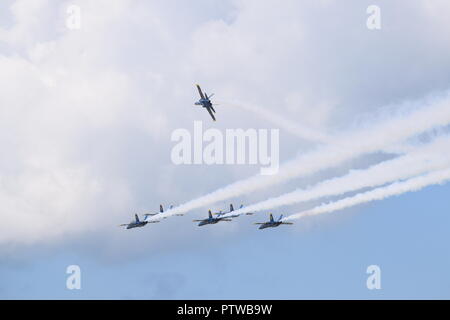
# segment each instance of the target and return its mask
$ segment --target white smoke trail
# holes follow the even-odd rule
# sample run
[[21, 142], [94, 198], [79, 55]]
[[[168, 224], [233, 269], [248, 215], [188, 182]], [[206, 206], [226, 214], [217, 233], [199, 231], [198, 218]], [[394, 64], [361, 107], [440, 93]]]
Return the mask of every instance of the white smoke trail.
[[[268, 109], [247, 103], [235, 102], [231, 103], [227, 102], [224, 104], [241, 108], [245, 110], [250, 111], [277, 125], [282, 129], [301, 139], [319, 143], [330, 144], [335, 142], [331, 135], [309, 127], [305, 125], [301, 125], [284, 117], [277, 113], [272, 112]], [[384, 147], [382, 151], [387, 153], [398, 154], [405, 153], [409, 146], [402, 144], [400, 145], [393, 145]]]
[[280, 167], [278, 174], [270, 176], [257, 175], [234, 183], [169, 210], [160, 216], [168, 216], [182, 213], [249, 192], [257, 190], [301, 176], [314, 173], [343, 163], [348, 160], [367, 153], [378, 151], [384, 147], [400, 142], [412, 136], [433, 128], [437, 126], [447, 125], [450, 121], [450, 111], [449, 92], [442, 98], [424, 102], [422, 106], [401, 115], [392, 116], [378, 124], [362, 130], [341, 135], [335, 139], [335, 144], [317, 147], [316, 149], [289, 162]]
[[304, 125], [299, 126], [297, 123], [286, 118], [265, 108], [262, 108], [258, 106], [247, 103], [234, 102], [230, 103], [227, 102], [226, 105], [241, 108], [252, 112], [277, 125], [281, 128], [298, 137], [302, 139], [315, 142], [326, 143], [332, 143], [332, 138], [327, 134]]
[[438, 170], [450, 167], [450, 156], [446, 150], [450, 150], [450, 140], [449, 136], [437, 138], [434, 142], [416, 148], [408, 154], [376, 164], [366, 169], [354, 170], [343, 176], [326, 180], [308, 189], [300, 189], [247, 206], [242, 209], [235, 210], [232, 214], [239, 214], [247, 212], [255, 212], [312, 200], [321, 198], [327, 196], [340, 195], [363, 188], [380, 186], [384, 184], [399, 180], [405, 179], [432, 171]]
[[366, 203], [377, 200], [382, 200], [388, 197], [399, 195], [408, 192], [419, 191], [425, 187], [437, 184], [442, 184], [450, 180], [450, 169], [436, 171], [413, 178], [407, 180], [402, 182], [396, 182], [384, 187], [377, 188], [373, 190], [358, 194], [354, 196], [345, 198], [331, 203], [321, 205], [309, 210], [285, 217], [283, 220], [292, 220], [301, 218], [307, 216], [322, 214], [344, 209], [360, 204]]
[[450, 180], [450, 169], [445, 169], [431, 172], [402, 182], [395, 182], [385, 187], [377, 188], [366, 192], [360, 193], [352, 197], [345, 198], [337, 201], [326, 204], [323, 204], [310, 210], [309, 210], [294, 214], [284, 218], [283, 220], [290, 220], [299, 219], [306, 216], [319, 215], [317, 214], [328, 213], [357, 205], [377, 200], [382, 200], [386, 198], [399, 195], [408, 192], [418, 191], [426, 187], [437, 184], [442, 184]]

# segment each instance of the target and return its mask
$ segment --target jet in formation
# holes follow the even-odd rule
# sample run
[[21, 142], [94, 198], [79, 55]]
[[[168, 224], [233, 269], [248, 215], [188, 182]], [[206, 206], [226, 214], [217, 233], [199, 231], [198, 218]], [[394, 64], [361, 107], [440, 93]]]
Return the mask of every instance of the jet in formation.
[[213, 113], [217, 113], [216, 112], [210, 99], [214, 94], [214, 93], [209, 96], [208, 96], [206, 92], [204, 94], [202, 91], [199, 85], [197, 84], [196, 86], [198, 90], [200, 96], [200, 100], [196, 102], [195, 101], [195, 105], [199, 105], [206, 109], [214, 121], [216, 121], [216, 119]]
[[[164, 213], [164, 209], [162, 205], [160, 203], [160, 207], [159, 212], [148, 214], [144, 214], [145, 219], [149, 218], [148, 217], [160, 215], [160, 214]], [[183, 216], [183, 214], [174, 214], [174, 216]], [[169, 208], [169, 210], [173, 208], [173, 206], [172, 204]], [[163, 219], [165, 219], [168, 217], [163, 217]]]
[[275, 221], [272, 214], [270, 214], [269, 222], [255, 223], [256, 225], [260, 225], [259, 229], [263, 229], [271, 227], [277, 227], [282, 224], [291, 225], [294, 223], [288, 222], [283, 222], [282, 219], [283, 215], [280, 215], [279, 219]]
[[134, 220], [127, 224], [122, 224], [118, 226], [126, 226], [126, 229], [130, 229], [139, 227], [143, 227], [149, 223], [156, 223], [160, 222], [156, 220], [154, 221], [148, 221], [146, 216], [144, 219], [145, 220], [140, 220], [137, 214], [135, 214], [135, 220]]
[[[229, 214], [235, 211], [233, 204], [230, 204], [230, 208], [229, 211], [225, 211], [224, 213], [221, 209], [219, 212], [213, 213], [215, 214], [219, 216], [219, 217], [224, 215]], [[228, 217], [232, 218], [237, 217], [238, 217], [242, 214], [237, 214], [235, 215], [229, 215]], [[243, 214], [248, 215], [252, 215], [255, 213], [251, 212], [241, 213]], [[238, 210], [241, 210], [243, 208], [243, 204], [242, 203]]]
[[208, 213], [208, 218], [199, 220], [193, 220], [193, 222], [199, 222], [198, 226], [202, 226], [210, 224], [215, 224], [221, 221], [232, 221], [232, 219], [227, 217], [213, 217], [211, 210], [209, 210]]

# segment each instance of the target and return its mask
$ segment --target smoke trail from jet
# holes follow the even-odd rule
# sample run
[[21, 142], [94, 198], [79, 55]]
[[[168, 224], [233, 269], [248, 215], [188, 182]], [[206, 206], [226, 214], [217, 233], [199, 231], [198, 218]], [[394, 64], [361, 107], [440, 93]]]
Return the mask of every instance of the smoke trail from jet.
[[[312, 200], [328, 196], [333, 196], [342, 195], [348, 192], [355, 191], [363, 188], [380, 186], [387, 183], [412, 177], [432, 171], [438, 170], [450, 167], [450, 157], [445, 150], [450, 150], [450, 136], [438, 137], [434, 142], [418, 147], [413, 151], [408, 154], [376, 164], [366, 169], [354, 170], [343, 176], [326, 180], [314, 186], [307, 189], [300, 189], [247, 206], [242, 209], [235, 210], [232, 214], [239, 214], [247, 212], [255, 212]], [[227, 213], [224, 217], [231, 215]]]
[[234, 102], [230, 103], [226, 102], [227, 105], [236, 107], [241, 108], [245, 110], [250, 111], [273, 123], [277, 125], [284, 130], [302, 139], [315, 142], [324, 143], [332, 143], [332, 138], [327, 134], [313, 129], [305, 125], [299, 126], [297, 123], [286, 118], [265, 108], [262, 108], [258, 106], [247, 103]]
[[282, 165], [276, 175], [267, 176], [257, 175], [236, 182], [193, 200], [189, 201], [166, 212], [162, 216], [168, 216], [187, 212], [193, 209], [199, 208], [253, 191], [259, 190], [294, 178], [318, 172], [318, 171], [339, 165], [353, 158], [372, 152], [378, 151], [387, 146], [395, 144], [415, 135], [438, 126], [443, 126], [450, 123], [450, 97], [448, 91], [443, 97], [423, 102], [417, 107], [418, 103], [414, 104], [412, 110], [410, 104], [402, 107], [404, 111], [408, 105], [408, 110], [396, 115], [391, 115], [387, 119], [378, 121], [377, 125], [370, 123], [371, 127], [340, 135], [336, 138], [334, 144], [318, 146], [316, 149]]
[[[308, 140], [308, 141], [326, 144], [330, 144], [334, 142], [333, 137], [329, 134], [316, 130], [305, 125], [301, 125], [284, 117], [277, 113], [272, 112], [268, 109], [247, 103], [234, 102], [229, 104], [227, 101], [226, 105], [228, 105], [244, 109], [252, 112], [277, 125], [282, 129], [303, 140]], [[404, 153], [406, 146], [402, 145], [391, 145], [382, 149], [383, 152], [398, 154]]]
[[428, 186], [439, 184], [442, 184], [450, 180], [450, 169], [436, 171], [406, 180], [406, 181], [393, 183], [385, 187], [381, 187], [330, 203], [321, 205], [309, 210], [294, 214], [284, 218], [283, 221], [298, 219], [307, 216], [329, 213], [351, 207], [357, 205], [370, 202], [377, 200], [382, 200], [388, 197], [399, 195], [408, 192], [418, 191]]

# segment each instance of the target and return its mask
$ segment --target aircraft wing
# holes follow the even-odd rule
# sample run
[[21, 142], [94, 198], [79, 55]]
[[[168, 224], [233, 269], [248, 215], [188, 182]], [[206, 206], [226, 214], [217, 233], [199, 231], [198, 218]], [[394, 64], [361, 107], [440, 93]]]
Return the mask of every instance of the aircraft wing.
[[199, 85], [197, 83], [196, 86], [200, 95], [201, 98], [204, 99], [205, 99], [204, 95]]
[[292, 225], [294, 224], [290, 222], [281, 222], [281, 224]]
[[266, 223], [264, 223], [253, 223], [256, 225], [262, 225]]
[[148, 223], [158, 223], [161, 221], [155, 220], [153, 221], [148, 221]]
[[223, 219], [220, 219], [220, 221], [232, 221], [232, 219], [225, 218], [221, 218]]
[[128, 226], [128, 224], [120, 224], [119, 227], [126, 226]]
[[205, 220], [200, 220], [196, 219], [191, 221], [196, 222], [201, 222]]
[[211, 110], [212, 109], [207, 107], [206, 109], [207, 109], [210, 115], [215, 122], [216, 120], [216, 119]]

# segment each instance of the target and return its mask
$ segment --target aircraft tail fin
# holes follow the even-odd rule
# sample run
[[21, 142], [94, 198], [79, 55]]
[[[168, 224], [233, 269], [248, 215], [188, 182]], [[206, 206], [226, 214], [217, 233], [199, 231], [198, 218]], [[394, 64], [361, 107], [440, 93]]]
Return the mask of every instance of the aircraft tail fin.
[[230, 212], [234, 211], [234, 209], [233, 204], [230, 204]]
[[243, 204], [241, 204], [239, 208], [239, 209], [243, 208]]
[[164, 211], [162, 204], [160, 204], [160, 213], [163, 213]]
[[135, 215], [135, 219], [136, 223], [139, 223], [140, 222], [139, 219], [138, 215], [136, 213]]
[[212, 217], [212, 213], [210, 209], [208, 212], [208, 213], [210, 220]]
[[270, 222], [274, 222], [274, 219], [272, 213], [270, 215]]
[[281, 214], [278, 220], [279, 221], [281, 221], [283, 217], [283, 214]]

